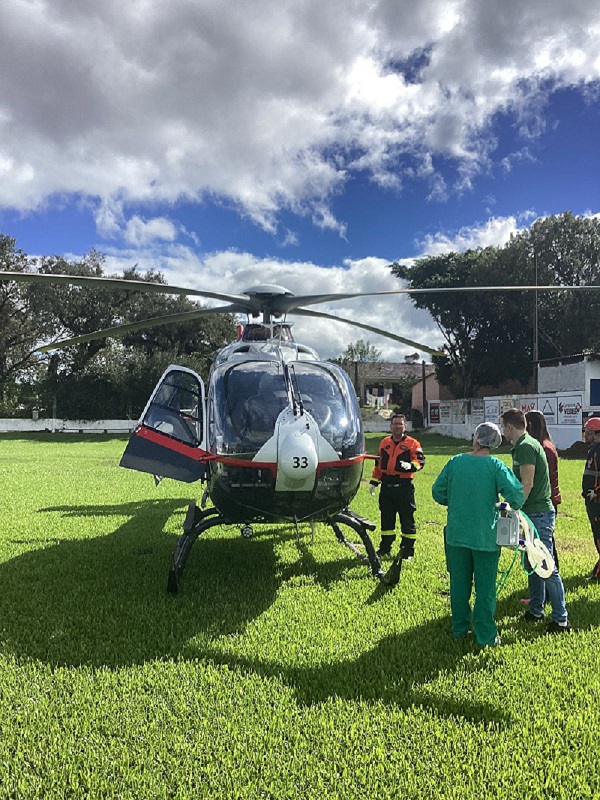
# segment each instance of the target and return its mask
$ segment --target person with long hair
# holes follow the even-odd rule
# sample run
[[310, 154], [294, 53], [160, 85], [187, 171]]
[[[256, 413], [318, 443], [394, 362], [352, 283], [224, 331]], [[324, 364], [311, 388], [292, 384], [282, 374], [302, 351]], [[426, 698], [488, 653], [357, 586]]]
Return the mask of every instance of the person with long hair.
[[[540, 410], [532, 410], [525, 413], [527, 432], [542, 445], [548, 465], [551, 493], [551, 502], [557, 515], [559, 506], [562, 500], [559, 484], [558, 457], [557, 451], [547, 427], [545, 416]], [[555, 536], [553, 536], [553, 557], [558, 570], [559, 567]]]

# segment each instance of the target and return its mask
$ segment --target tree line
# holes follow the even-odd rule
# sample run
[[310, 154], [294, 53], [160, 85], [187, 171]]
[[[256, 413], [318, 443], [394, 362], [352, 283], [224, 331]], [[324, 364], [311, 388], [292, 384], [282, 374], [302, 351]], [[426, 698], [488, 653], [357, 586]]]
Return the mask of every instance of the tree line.
[[[532, 389], [534, 355], [540, 360], [600, 350], [600, 290], [572, 292], [461, 292], [450, 294], [410, 295], [414, 304], [429, 311], [439, 327], [447, 357], [434, 358], [438, 380], [458, 397], [469, 397], [497, 391], [527, 391]], [[406, 281], [410, 289], [507, 285], [600, 285], [600, 219], [596, 217], [581, 217], [565, 212], [535, 221], [528, 229], [513, 236], [505, 246], [482, 248], [419, 258], [411, 266], [395, 263], [390, 265], [393, 274]]]
[[[188, 366], [200, 373], [206, 373], [216, 352], [236, 335], [233, 315], [211, 315], [190, 322], [149, 327], [119, 338], [103, 339], [41, 354], [35, 349], [43, 344], [145, 319], [196, 310], [203, 306], [184, 297], [141, 292], [129, 289], [122, 290], [2, 281], [4, 271], [105, 277], [104, 256], [94, 250], [75, 262], [56, 256], [30, 257], [17, 247], [14, 239], [0, 233], [0, 416], [30, 416], [35, 408], [41, 415], [72, 419], [138, 418], [161, 373], [171, 362]], [[134, 266], [113, 277], [166, 284], [164, 276], [156, 270], [140, 271]]]
[[[41, 355], [36, 349], [40, 344], [155, 317], [195, 310], [203, 306], [191, 299], [136, 291], [16, 282], [1, 279], [2, 271], [104, 277], [104, 256], [94, 250], [75, 262], [56, 256], [30, 257], [17, 247], [14, 238], [0, 234], [0, 416], [30, 416], [34, 407], [43, 415], [74, 419], [138, 418], [161, 372], [171, 363], [179, 363], [206, 375], [217, 351], [235, 336], [233, 315], [211, 315], [190, 322], [150, 327], [116, 338], [98, 340]], [[446, 357], [434, 358], [438, 380], [459, 398], [500, 391], [530, 391], [535, 354], [539, 360], [600, 350], [600, 291], [570, 292], [498, 292], [410, 295], [414, 304], [429, 311], [439, 328]], [[390, 271], [412, 289], [506, 285], [600, 285], [600, 219], [565, 213], [537, 220], [527, 229], [513, 236], [506, 245], [418, 258], [412, 265], [393, 263]], [[379, 352], [361, 341], [340, 357], [346, 361], [378, 360]], [[140, 271], [136, 264], [116, 277], [166, 284], [163, 274], [155, 270]]]

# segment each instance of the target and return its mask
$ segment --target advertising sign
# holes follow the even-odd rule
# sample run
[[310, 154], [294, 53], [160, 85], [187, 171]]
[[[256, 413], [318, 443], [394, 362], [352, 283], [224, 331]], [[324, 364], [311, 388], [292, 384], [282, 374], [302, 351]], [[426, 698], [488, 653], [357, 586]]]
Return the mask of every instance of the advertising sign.
[[440, 424], [440, 406], [439, 402], [429, 402], [429, 424]]
[[457, 400], [452, 402], [452, 422], [456, 424], [464, 424], [466, 420], [466, 400]]
[[501, 398], [499, 402], [500, 407], [499, 414], [502, 415], [506, 411], [512, 408], [518, 407], [514, 398]]
[[567, 395], [558, 397], [558, 424], [573, 425], [582, 426], [582, 395]]
[[484, 422], [484, 402], [482, 398], [475, 398], [471, 400], [471, 423], [475, 426], [483, 422]]
[[439, 409], [440, 413], [440, 424], [450, 424], [452, 421], [452, 409], [451, 405], [449, 401], [445, 401], [440, 403]]
[[536, 410], [538, 407], [538, 397], [522, 397], [518, 406], [525, 415], [529, 411]]
[[557, 417], [557, 408], [558, 402], [556, 397], [538, 397], [538, 408], [544, 415], [547, 425], [553, 425], [558, 424]]
[[498, 423], [499, 413], [500, 415], [499, 404], [499, 400], [489, 400], [485, 399], [484, 402], [484, 411], [485, 421], [490, 422]]

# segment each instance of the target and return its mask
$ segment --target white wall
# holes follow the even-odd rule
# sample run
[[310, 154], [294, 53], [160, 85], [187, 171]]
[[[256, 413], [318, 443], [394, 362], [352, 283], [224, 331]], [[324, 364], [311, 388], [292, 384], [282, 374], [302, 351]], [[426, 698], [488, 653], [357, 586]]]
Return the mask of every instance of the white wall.
[[538, 391], [541, 393], [552, 393], [566, 391], [583, 391], [586, 384], [586, 365], [583, 360], [579, 362], [560, 364], [549, 366], [540, 366], [538, 373]]
[[[430, 426], [429, 431], [467, 440], [471, 439], [476, 426], [485, 419], [498, 424], [499, 415], [509, 408], [514, 407], [526, 412], [532, 409], [538, 409], [544, 413], [550, 434], [557, 448], [565, 451], [576, 442], [581, 441], [582, 414], [585, 409], [583, 401], [583, 394], [580, 390], [555, 394], [546, 394], [486, 397], [479, 401], [472, 400], [470, 404], [464, 401], [439, 401], [441, 422]], [[475, 410], [475, 402], [483, 403], [483, 410], [479, 407], [476, 413], [469, 413], [468, 409]]]
[[109, 420], [89, 421], [67, 420], [46, 418], [37, 420], [29, 419], [0, 419], [0, 433], [13, 432], [41, 432], [48, 431], [53, 432], [76, 433], [80, 432], [89, 433], [130, 433], [138, 422], [133, 420]]

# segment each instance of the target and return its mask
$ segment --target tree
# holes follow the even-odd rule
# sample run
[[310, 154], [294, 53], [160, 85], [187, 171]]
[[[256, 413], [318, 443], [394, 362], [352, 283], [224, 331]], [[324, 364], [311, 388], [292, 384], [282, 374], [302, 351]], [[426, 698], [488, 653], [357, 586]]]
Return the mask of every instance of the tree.
[[[3, 324], [0, 330], [0, 391], [5, 409], [14, 411], [18, 396], [36, 397], [48, 414], [56, 402], [59, 415], [80, 418], [119, 417], [140, 412], [152, 388], [168, 364], [176, 362], [206, 374], [216, 352], [235, 336], [233, 315], [212, 315], [188, 322], [146, 328], [117, 340], [103, 339], [55, 351], [51, 356], [41, 356], [34, 351], [41, 343], [90, 333], [120, 324], [135, 322], [155, 317], [198, 310], [204, 307], [195, 300], [123, 288], [83, 287], [0, 281], [0, 310], [3, 314]], [[0, 271], [35, 271], [51, 274], [103, 277], [104, 257], [94, 250], [75, 263], [56, 256], [46, 256], [36, 261], [15, 248], [14, 240], [0, 235]], [[166, 284], [164, 277], [157, 270], [142, 274], [134, 267], [124, 272], [122, 278]]]
[[349, 344], [344, 352], [339, 358], [339, 362], [347, 362], [352, 363], [356, 362], [365, 363], [373, 363], [381, 360], [381, 351], [367, 341], [366, 343], [362, 338], [354, 342]]
[[[393, 274], [407, 281], [411, 289], [467, 286], [536, 284], [543, 285], [600, 285], [600, 219], [582, 218], [566, 213], [538, 220], [527, 230], [514, 237], [502, 248], [492, 247], [417, 259], [411, 268], [400, 264], [391, 264]], [[497, 292], [410, 295], [416, 306], [427, 309], [436, 321], [445, 339], [446, 358], [434, 358], [438, 380], [459, 396], [473, 396], [481, 387], [498, 386], [508, 381], [526, 386], [533, 373], [534, 347], [534, 311], [536, 292]], [[537, 292], [538, 315], [539, 359], [568, 355], [600, 347], [600, 293], [566, 292]]]
[[21, 250], [17, 249], [15, 240], [0, 233], [0, 317], [2, 321], [0, 327], [0, 411], [4, 412], [15, 405], [18, 392], [17, 379], [22, 372], [35, 366], [36, 359], [35, 350], [40, 341], [52, 334], [53, 323], [48, 314], [38, 315], [30, 285], [1, 280], [3, 271], [19, 272], [32, 271], [36, 263]]
[[[569, 212], [564, 213], [537, 220], [530, 228], [512, 239], [503, 249], [514, 273], [534, 284], [536, 276], [539, 284], [562, 285], [600, 285], [600, 219], [591, 217], [577, 217]], [[597, 350], [600, 346], [600, 292], [581, 292], [538, 293], [538, 334], [540, 359], [569, 355], [589, 350]]]
[[[416, 306], [427, 309], [437, 323], [446, 342], [443, 348], [448, 354], [446, 358], [433, 357], [437, 378], [457, 396], [472, 396], [481, 385], [496, 385], [508, 375], [524, 383], [531, 375], [530, 331], [521, 321], [531, 315], [523, 307], [523, 297], [513, 298], [509, 293], [457, 292], [450, 293], [410, 295]], [[398, 264], [391, 265], [393, 274], [408, 281], [410, 288], [427, 288], [484, 286], [496, 283], [500, 262], [499, 250], [490, 248], [454, 253], [418, 259], [411, 268]]]

